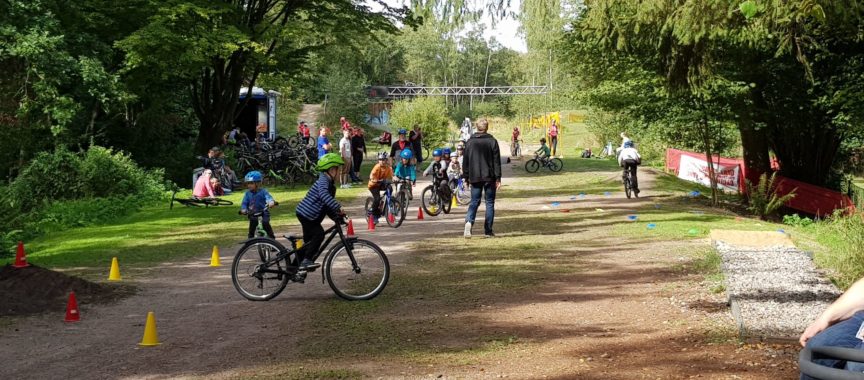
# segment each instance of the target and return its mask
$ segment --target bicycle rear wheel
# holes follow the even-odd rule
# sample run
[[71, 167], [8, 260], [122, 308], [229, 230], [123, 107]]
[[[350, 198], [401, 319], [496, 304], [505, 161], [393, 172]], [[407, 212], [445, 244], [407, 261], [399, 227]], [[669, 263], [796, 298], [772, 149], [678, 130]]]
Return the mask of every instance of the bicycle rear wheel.
[[462, 180], [461, 184], [457, 185], [456, 190], [456, 195], [457, 203], [463, 206], [469, 204], [471, 199], [471, 193], [470, 188], [467, 182], [463, 181]]
[[337, 245], [329, 252], [324, 264], [327, 280], [332, 290], [340, 297], [347, 300], [368, 300], [374, 298], [383, 291], [389, 279], [390, 268], [388, 259], [380, 247], [369, 241], [363, 240], [359, 240], [349, 243], [352, 251], [349, 253], [345, 243]]
[[558, 158], [554, 158], [550, 160], [549, 165], [549, 169], [554, 172], [558, 172], [562, 170], [563, 166], [563, 161]]
[[540, 162], [536, 159], [532, 159], [528, 161], [527, 160], [525, 167], [526, 171], [529, 173], [534, 173], [538, 171], [540, 167]]
[[283, 291], [290, 277], [286, 272], [287, 268], [286, 260], [272, 261], [276, 256], [285, 249], [277, 241], [266, 238], [256, 238], [248, 241], [238, 252], [233, 260], [231, 276], [235, 288], [244, 298], [254, 301], [266, 301], [275, 297]]
[[421, 202], [423, 210], [430, 216], [435, 216], [439, 215], [442, 210], [441, 203], [439, 198], [432, 185], [429, 185], [422, 191], [421, 196]]
[[629, 176], [625, 176], [623, 182], [625, 190], [626, 197], [629, 199], [631, 198], [631, 185], [630, 181]]

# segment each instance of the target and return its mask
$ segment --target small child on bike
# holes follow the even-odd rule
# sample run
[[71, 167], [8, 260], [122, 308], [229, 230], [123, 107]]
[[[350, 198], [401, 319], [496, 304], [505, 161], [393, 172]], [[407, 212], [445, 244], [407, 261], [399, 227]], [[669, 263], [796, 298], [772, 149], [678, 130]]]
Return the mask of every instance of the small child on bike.
[[372, 207], [372, 213], [373, 223], [377, 225], [381, 214], [380, 206], [381, 196], [381, 191], [384, 191], [393, 179], [393, 170], [391, 166], [388, 162], [388, 156], [386, 152], [380, 152], [378, 155], [378, 162], [373, 168], [370, 174], [368, 188], [371, 193], [373, 198]]
[[409, 149], [403, 149], [400, 154], [400, 159], [396, 166], [394, 170], [394, 176], [401, 180], [409, 180], [412, 185], [416, 183], [416, 172], [415, 165], [412, 164], [413, 152]]
[[443, 149], [434, 149], [432, 154], [433, 156], [433, 160], [424, 172], [424, 176], [428, 176], [431, 172], [433, 184], [437, 184], [439, 195], [442, 199], [449, 199], [449, 183], [447, 174], [448, 162], [443, 160]]
[[637, 174], [637, 166], [641, 164], [641, 158], [632, 141], [630, 139], [624, 143], [623, 147], [618, 156], [618, 163], [623, 169], [622, 180], [626, 179], [629, 170], [631, 177], [631, 187], [637, 195], [639, 194]]
[[546, 144], [546, 139], [544, 138], [539, 139], [541, 145], [540, 147], [535, 153], [542, 162], [546, 162], [551, 155], [551, 152], [550, 148]]
[[335, 198], [336, 188], [334, 182], [339, 175], [341, 168], [346, 163], [338, 153], [326, 153], [317, 161], [316, 170], [320, 172], [318, 179], [311, 187], [306, 195], [297, 206], [296, 215], [302, 227], [304, 245], [296, 254], [296, 259], [301, 271], [313, 269], [321, 266], [312, 260], [319, 250], [326, 233], [321, 225], [325, 215], [339, 224], [344, 217], [341, 206]]
[[256, 213], [262, 213], [261, 218], [263, 227], [267, 234], [271, 239], [275, 239], [275, 235], [270, 224], [270, 216], [268, 208], [275, 206], [275, 201], [266, 189], [261, 187], [263, 176], [259, 171], [250, 171], [244, 178], [248, 189], [241, 203], [241, 208], [240, 213], [244, 215], [248, 215], [250, 223], [248, 233], [248, 238], [254, 238], [258, 224], [258, 219]]

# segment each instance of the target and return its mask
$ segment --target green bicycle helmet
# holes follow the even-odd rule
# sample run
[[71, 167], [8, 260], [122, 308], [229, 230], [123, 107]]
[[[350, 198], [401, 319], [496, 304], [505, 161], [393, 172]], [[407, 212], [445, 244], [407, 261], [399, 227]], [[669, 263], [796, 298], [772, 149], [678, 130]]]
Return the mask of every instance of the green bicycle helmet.
[[316, 166], [316, 170], [320, 172], [324, 172], [328, 170], [333, 167], [345, 165], [344, 161], [340, 155], [335, 153], [327, 153], [319, 159]]

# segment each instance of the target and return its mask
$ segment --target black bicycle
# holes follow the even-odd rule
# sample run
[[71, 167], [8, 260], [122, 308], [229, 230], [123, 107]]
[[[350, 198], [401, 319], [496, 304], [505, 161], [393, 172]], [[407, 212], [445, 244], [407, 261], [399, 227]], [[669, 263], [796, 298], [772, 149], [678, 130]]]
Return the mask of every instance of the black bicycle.
[[[388, 283], [390, 271], [389, 262], [383, 250], [372, 242], [354, 237], [347, 237], [341, 227], [348, 224], [344, 215], [335, 225], [324, 232], [327, 237], [319, 250], [309, 259], [316, 261], [323, 254], [322, 284], [325, 279], [333, 291], [340, 297], [347, 300], [369, 300], [380, 294]], [[289, 235], [284, 235], [292, 245], [289, 250], [276, 240], [264, 237], [259, 237], [247, 240], [234, 258], [231, 275], [234, 286], [244, 298], [254, 301], [267, 301], [279, 295], [290, 282], [304, 283], [307, 272], [299, 269], [296, 257], [299, 238]]]
[[541, 166], [547, 168], [553, 172], [559, 172], [563, 167], [563, 161], [558, 158], [550, 158], [548, 157], [540, 159], [538, 155], [535, 154], [535, 158], [531, 159], [526, 162], [525, 168], [527, 172], [532, 173], [537, 172]]
[[442, 211], [446, 214], [450, 214], [452, 203], [450, 199], [441, 195], [440, 184], [441, 179], [437, 179], [433, 178], [432, 182], [429, 186], [425, 187], [421, 194], [421, 202], [423, 210], [430, 216], [438, 216]]
[[200, 198], [196, 197], [182, 198], [177, 198], [176, 195], [177, 191], [175, 190], [172, 194], [171, 201], [169, 209], [173, 209], [173, 206], [175, 202], [183, 205], [189, 207], [198, 207], [205, 206], [203, 207], [218, 206], [228, 206], [233, 205], [233, 201], [226, 200], [219, 198]]
[[633, 186], [632, 175], [631, 171], [625, 169], [625, 173], [622, 177], [623, 185], [624, 185], [625, 193], [629, 200], [632, 196], [638, 197], [639, 192], [637, 188]]

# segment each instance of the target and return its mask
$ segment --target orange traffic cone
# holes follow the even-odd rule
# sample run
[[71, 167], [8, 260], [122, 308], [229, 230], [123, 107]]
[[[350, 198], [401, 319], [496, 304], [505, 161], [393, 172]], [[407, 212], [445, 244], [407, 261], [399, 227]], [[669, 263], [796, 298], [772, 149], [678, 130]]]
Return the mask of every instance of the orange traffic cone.
[[371, 232], [375, 230], [375, 225], [372, 216], [368, 216], [367, 219], [368, 224], [367, 225], [367, 229]]
[[74, 292], [70, 292], [69, 298], [67, 303], [66, 314], [64, 321], [67, 322], [76, 322], [80, 321], [80, 313], [78, 308], [77, 303], [76, 297]]
[[18, 244], [16, 256], [15, 261], [12, 267], [19, 268], [28, 267], [29, 265], [26, 260], [26, 256], [23, 243], [22, 241], [19, 241]]
[[347, 235], [350, 236], [354, 236], [355, 234], [354, 228], [353, 226], [353, 222], [350, 218], [348, 223], [347, 230]]
[[422, 208], [423, 207], [418, 207], [418, 213], [417, 220], [424, 220], [424, 214]]

